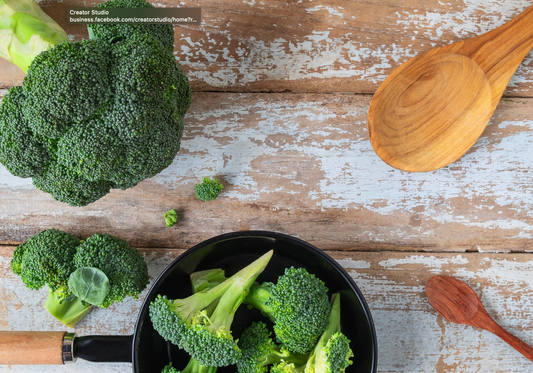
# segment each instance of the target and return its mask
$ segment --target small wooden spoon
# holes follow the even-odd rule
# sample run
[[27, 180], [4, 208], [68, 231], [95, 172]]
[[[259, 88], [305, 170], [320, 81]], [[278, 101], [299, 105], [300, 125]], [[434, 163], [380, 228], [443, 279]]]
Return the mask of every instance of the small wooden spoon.
[[392, 167], [407, 171], [429, 171], [443, 167], [463, 156], [475, 143], [486, 127], [512, 75], [533, 46], [533, 7], [530, 7], [511, 21], [487, 33], [462, 41], [430, 50], [406, 62], [393, 71], [377, 90], [370, 105], [368, 116], [368, 128], [371, 144], [380, 158]]
[[533, 348], [504, 329], [492, 319], [483, 306], [480, 299], [473, 289], [463, 282], [453, 278], [445, 276], [435, 276], [430, 278], [426, 285], [426, 292], [429, 302], [440, 315], [447, 320], [455, 323], [464, 324], [484, 329], [493, 333], [501, 338], [530, 360], [533, 361]]

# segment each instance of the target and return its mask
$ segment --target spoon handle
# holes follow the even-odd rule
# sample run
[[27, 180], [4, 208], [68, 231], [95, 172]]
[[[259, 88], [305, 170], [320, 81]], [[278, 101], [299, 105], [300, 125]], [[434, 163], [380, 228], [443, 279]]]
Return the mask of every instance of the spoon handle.
[[494, 321], [493, 322], [490, 328], [486, 328], [488, 330], [496, 335], [502, 339], [531, 361], [533, 361], [533, 347], [532, 347], [506, 330]]

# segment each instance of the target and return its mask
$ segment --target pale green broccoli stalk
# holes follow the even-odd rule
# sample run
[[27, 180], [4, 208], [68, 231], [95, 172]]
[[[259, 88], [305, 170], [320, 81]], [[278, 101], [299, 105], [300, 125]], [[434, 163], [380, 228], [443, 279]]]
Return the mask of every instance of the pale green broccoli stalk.
[[42, 52], [69, 40], [65, 31], [50, 17], [46, 14], [34, 0], [0, 0], [0, 56], [16, 65], [26, 73], [30, 65], [34, 58]]
[[185, 350], [193, 358], [199, 361], [202, 365], [214, 367], [231, 365], [236, 363], [241, 356], [241, 351], [232, 335], [231, 326], [236, 312], [256, 278], [264, 270], [274, 252], [270, 251], [217, 286], [182, 299], [171, 300], [164, 296], [160, 295], [151, 303], [149, 308], [150, 318], [156, 331], [166, 340]]
[[225, 273], [224, 269], [218, 268], [194, 272], [190, 276], [193, 293], [201, 292], [212, 288], [218, 285], [226, 280]]
[[283, 362], [300, 366], [306, 363], [308, 355], [293, 353], [282, 346], [278, 346], [271, 338], [271, 333], [268, 329], [266, 324], [261, 322], [254, 322], [244, 330], [239, 340], [238, 344], [242, 351], [242, 357], [237, 363], [238, 373], [268, 373], [270, 364], [277, 364]]
[[195, 185], [195, 193], [196, 197], [200, 200], [207, 201], [211, 201], [217, 198], [220, 194], [224, 187], [218, 180], [214, 178], [212, 179], [205, 177], [201, 183]]
[[172, 210], [165, 212], [163, 216], [166, 222], [166, 227], [172, 227], [177, 222], [178, 218], [178, 217], [177, 213], [175, 209], [172, 209]]
[[347, 367], [352, 364], [351, 359], [354, 355], [350, 347], [350, 341], [340, 330], [340, 294], [337, 293], [332, 296], [332, 307], [328, 325], [318, 342], [311, 352], [306, 363], [300, 365], [287, 361], [283, 361], [272, 366], [271, 373], [344, 373]]
[[249, 305], [258, 309], [274, 323], [274, 331], [278, 341], [291, 351], [302, 354], [308, 353], [312, 349], [327, 326], [331, 308], [327, 288], [323, 282], [304, 268], [296, 268], [292, 267], [285, 270], [284, 275], [280, 276], [276, 284], [268, 282], [261, 284], [254, 284], [244, 302]]

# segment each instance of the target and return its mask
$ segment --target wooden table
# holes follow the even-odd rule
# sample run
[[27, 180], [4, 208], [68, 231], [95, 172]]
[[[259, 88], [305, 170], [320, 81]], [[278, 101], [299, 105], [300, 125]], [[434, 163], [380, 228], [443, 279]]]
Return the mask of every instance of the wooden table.
[[[14, 247], [41, 230], [54, 227], [84, 237], [101, 231], [126, 239], [146, 256], [152, 280], [184, 249], [213, 236], [231, 231], [255, 229], [276, 231], [297, 236], [321, 248], [341, 262], [357, 282], [370, 305], [377, 329], [379, 348], [379, 372], [532, 372], [533, 364], [490, 333], [444, 321], [429, 306], [423, 288], [428, 278], [439, 273], [455, 276], [472, 285], [496, 320], [526, 342], [533, 343], [533, 159], [533, 59], [528, 56], [513, 78], [489, 126], [472, 150], [460, 160], [445, 168], [429, 173], [407, 173], [390, 168], [375, 155], [367, 138], [366, 115], [373, 92], [395, 67], [424, 50], [473, 36], [500, 25], [531, 5], [531, 1], [513, 0], [417, 1], [413, 0], [351, 1], [332, 0], [160, 1], [157, 6], [201, 6], [203, 19], [201, 26], [175, 26], [176, 53], [194, 89], [193, 103], [187, 117], [182, 149], [169, 169], [127, 191], [115, 191], [85, 208], [70, 207], [35, 189], [29, 180], [13, 177], [0, 165], [0, 330], [65, 330], [41, 306], [46, 293], [27, 290], [8, 267]], [[107, 310], [94, 310], [75, 328], [78, 334], [131, 334], [141, 300], [128, 300]], [[130, 364], [94, 364], [79, 362], [69, 367], [0, 367], [1, 372], [130, 372]], [[94, 5], [94, 1], [65, 0], [40, 2], [43, 7], [76, 41], [88, 36], [83, 26], [66, 26], [65, 8]], [[193, 187], [204, 176], [216, 176], [226, 185], [222, 197], [208, 204], [195, 199]], [[3, 60], [0, 65], [1, 96], [12, 86], [20, 84], [24, 74]], [[173, 207], [179, 211], [180, 221], [172, 228], [166, 228], [161, 214]]]

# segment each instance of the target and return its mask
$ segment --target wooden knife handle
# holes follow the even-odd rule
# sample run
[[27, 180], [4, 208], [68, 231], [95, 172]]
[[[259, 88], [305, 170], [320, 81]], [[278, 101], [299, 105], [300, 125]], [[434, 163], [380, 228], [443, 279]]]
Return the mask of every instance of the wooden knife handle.
[[30, 332], [8, 331], [0, 331], [0, 365], [44, 365], [63, 364], [63, 340], [66, 332]]

